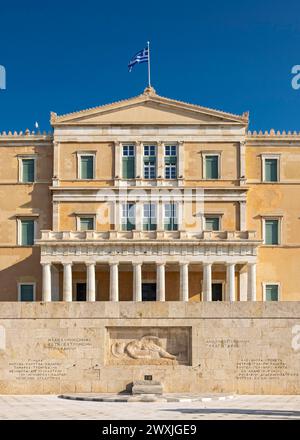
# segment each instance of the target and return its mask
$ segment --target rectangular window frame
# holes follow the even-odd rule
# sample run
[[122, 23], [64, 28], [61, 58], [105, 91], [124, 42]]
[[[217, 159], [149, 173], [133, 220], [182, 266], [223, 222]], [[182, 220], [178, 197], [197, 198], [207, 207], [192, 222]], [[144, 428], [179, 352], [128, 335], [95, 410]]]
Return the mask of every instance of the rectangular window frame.
[[[261, 155], [262, 161], [262, 171], [261, 169], [262, 175], [262, 182], [265, 183], [272, 184], [281, 182], [280, 181], [280, 154], [263, 154]], [[276, 181], [272, 181], [266, 180], [266, 170], [265, 165], [266, 159], [273, 159], [277, 160], [277, 179]]]
[[[273, 246], [280, 246], [282, 243], [282, 217], [280, 216], [264, 216], [262, 219], [262, 233], [263, 245], [272, 247]], [[278, 243], [276, 244], [267, 244], [266, 241], [266, 221], [268, 221], [269, 220], [277, 220], [278, 222]]]
[[[215, 180], [220, 180], [221, 178], [221, 170], [222, 172], [221, 165], [221, 152], [203, 152], [202, 155], [202, 169], [203, 179], [206, 180], [212, 181]], [[206, 158], [212, 156], [217, 156], [218, 158], [218, 173], [217, 178], [209, 178], [207, 177], [206, 168]]]
[[[22, 155], [18, 156], [18, 182], [27, 185], [25, 184], [30, 185], [36, 183], [37, 179], [37, 157], [38, 156], [29, 154], [30, 155]], [[34, 160], [34, 178], [33, 182], [24, 182], [23, 179], [23, 160], [25, 160], [28, 159]]]
[[86, 232], [82, 230], [81, 229], [81, 219], [88, 218], [92, 218], [93, 220], [93, 229], [95, 232], [96, 224], [96, 215], [94, 214], [80, 214], [76, 215], [76, 230], [79, 232]]
[[178, 144], [176, 143], [168, 143], [164, 144], [164, 179], [167, 180], [176, 180], [178, 177]]
[[33, 300], [29, 302], [35, 302], [36, 300], [36, 282], [18, 282], [18, 302], [22, 302], [21, 299], [21, 286], [26, 285], [32, 285], [33, 287]]
[[[136, 148], [135, 144], [122, 144], [122, 157], [135, 157], [136, 155]], [[133, 151], [133, 154], [129, 154], [130, 151]], [[125, 153], [126, 150], [126, 155]]]
[[153, 144], [144, 144], [143, 147], [143, 178], [146, 180], [152, 180], [157, 178], [157, 145]]
[[[281, 301], [281, 283], [279, 282], [266, 281], [268, 282], [262, 282], [263, 286], [263, 301], [266, 302], [277, 302]], [[266, 287], [270, 285], [276, 285], [278, 288], [278, 297], [277, 301], [268, 301], [266, 297]]]
[[[168, 202], [163, 204], [163, 226], [165, 231], [178, 231], [179, 229], [179, 203], [175, 202]], [[176, 216], [173, 215], [173, 217], [167, 217], [166, 214], [166, 206], [168, 205], [173, 205], [171, 206], [175, 207], [170, 210], [174, 211], [174, 208], [175, 208], [175, 212]], [[171, 229], [166, 228], [166, 219], [169, 218], [173, 220], [170, 223], [171, 225]], [[176, 219], [176, 221], [175, 223], [174, 219]]]
[[[220, 214], [215, 214], [211, 213], [213, 214], [205, 214], [204, 217], [204, 230], [207, 231], [222, 231], [222, 215]], [[217, 218], [219, 223], [219, 228], [216, 230], [207, 229], [206, 226], [206, 220], [210, 218]]]
[[[131, 180], [136, 178], [136, 145], [133, 143], [123, 143], [125, 144], [121, 144], [121, 154], [122, 158], [121, 163], [121, 175], [123, 180]], [[124, 161], [130, 159], [133, 161], [133, 168], [132, 166], [133, 175], [130, 177], [124, 175]]]
[[34, 223], [34, 242], [37, 236], [38, 229], [37, 224], [37, 219], [36, 217], [28, 216], [19, 216], [21, 217], [17, 217], [17, 245], [23, 247], [32, 247], [36, 245], [34, 243], [31, 245], [26, 245], [22, 244], [22, 221], [28, 220], [32, 220]]
[[[153, 231], [157, 230], [157, 205], [154, 203], [148, 202], [150, 203], [144, 203], [143, 206], [143, 214], [142, 225], [143, 231]], [[150, 216], [146, 217], [145, 216], [145, 208], [146, 206], [150, 206]], [[152, 205], [154, 208], [154, 216], [152, 215], [153, 211], [151, 207]], [[146, 229], [145, 226], [147, 223], [148, 227]], [[152, 221], [152, 220], [154, 220], [153, 224]]]
[[[87, 151], [84, 152], [80, 151], [81, 152], [77, 152], [77, 178], [80, 180], [86, 181], [95, 180], [96, 178], [96, 152], [90, 151], [91, 152]], [[81, 173], [81, 157], [92, 156], [93, 158], [93, 177], [91, 178], [82, 178]]]
[[[136, 217], [137, 213], [137, 207], [136, 203], [132, 202], [126, 202], [120, 204], [120, 220], [121, 230], [126, 232], [131, 231], [136, 229], [136, 225], [137, 219]], [[134, 224], [128, 221], [128, 219], [133, 218], [129, 216], [129, 212], [128, 205], [134, 206]], [[126, 212], [124, 211], [125, 207], [126, 205]], [[126, 227], [125, 229], [125, 225], [126, 223]], [[129, 230], [128, 228], [129, 225]]]

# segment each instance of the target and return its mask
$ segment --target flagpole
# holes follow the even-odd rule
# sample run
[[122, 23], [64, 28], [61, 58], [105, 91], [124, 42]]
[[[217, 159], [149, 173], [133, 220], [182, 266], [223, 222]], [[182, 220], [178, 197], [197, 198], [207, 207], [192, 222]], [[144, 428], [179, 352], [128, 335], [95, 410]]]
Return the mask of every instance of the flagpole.
[[150, 43], [151, 42], [147, 41], [148, 53], [148, 87], [151, 87], [151, 72], [150, 55]]

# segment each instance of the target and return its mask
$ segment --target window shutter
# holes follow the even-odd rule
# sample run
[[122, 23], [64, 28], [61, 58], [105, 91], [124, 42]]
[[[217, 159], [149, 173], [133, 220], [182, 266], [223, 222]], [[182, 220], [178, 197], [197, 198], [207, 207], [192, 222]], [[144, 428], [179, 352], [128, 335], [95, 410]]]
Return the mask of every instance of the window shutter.
[[219, 218], [217, 217], [207, 217], [205, 221], [205, 228], [206, 230], [217, 231], [219, 230]]
[[92, 179], [94, 178], [93, 173], [93, 163], [94, 157], [92, 156], [81, 156], [81, 178], [84, 179]]
[[265, 159], [265, 181], [274, 182], [275, 182], [278, 180], [277, 171], [277, 159]]
[[131, 156], [127, 157], [123, 157], [123, 178], [128, 179], [134, 178], [135, 176], [135, 158]]
[[29, 246], [34, 244], [34, 221], [32, 220], [23, 220], [21, 223], [21, 244], [25, 246], [28, 245], [30, 245]]
[[278, 285], [267, 285], [266, 288], [266, 301], [278, 301]]
[[218, 156], [206, 156], [206, 178], [209, 179], [218, 179]]
[[34, 299], [34, 290], [33, 285], [26, 285], [24, 284], [20, 286], [20, 300], [23, 301], [33, 301]]
[[25, 183], [29, 183], [34, 182], [34, 159], [23, 159], [22, 162], [22, 181]]
[[81, 231], [92, 230], [94, 229], [94, 219], [92, 218], [81, 218], [80, 221], [80, 229]]
[[278, 244], [279, 239], [278, 234], [278, 220], [266, 220], [265, 223], [265, 243], [270, 245], [274, 245]]

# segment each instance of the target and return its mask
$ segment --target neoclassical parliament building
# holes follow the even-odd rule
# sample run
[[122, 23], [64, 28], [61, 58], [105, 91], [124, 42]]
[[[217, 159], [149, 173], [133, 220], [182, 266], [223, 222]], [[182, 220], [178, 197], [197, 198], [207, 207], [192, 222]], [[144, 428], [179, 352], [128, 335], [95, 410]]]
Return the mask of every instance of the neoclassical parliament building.
[[114, 103], [63, 115], [51, 114], [52, 134], [27, 131], [21, 133], [3, 132], [0, 136], [0, 214], [0, 301], [226, 301], [300, 301], [300, 134], [293, 132], [248, 132], [249, 114], [236, 115], [162, 97], [152, 88], [146, 88], [142, 95]]

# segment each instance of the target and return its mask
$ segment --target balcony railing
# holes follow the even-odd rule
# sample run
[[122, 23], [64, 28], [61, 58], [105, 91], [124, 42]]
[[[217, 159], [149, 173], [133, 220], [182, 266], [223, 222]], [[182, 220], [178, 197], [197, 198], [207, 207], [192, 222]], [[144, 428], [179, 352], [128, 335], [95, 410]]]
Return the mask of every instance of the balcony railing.
[[99, 232], [97, 231], [60, 231], [42, 230], [40, 239], [35, 242], [38, 244], [44, 242], [74, 242], [89, 241], [122, 240], [173, 240], [216, 241], [257, 241], [255, 231], [204, 231], [200, 232], [186, 231], [112, 231]]

